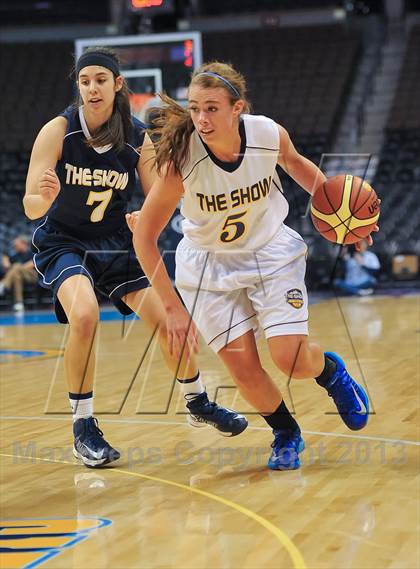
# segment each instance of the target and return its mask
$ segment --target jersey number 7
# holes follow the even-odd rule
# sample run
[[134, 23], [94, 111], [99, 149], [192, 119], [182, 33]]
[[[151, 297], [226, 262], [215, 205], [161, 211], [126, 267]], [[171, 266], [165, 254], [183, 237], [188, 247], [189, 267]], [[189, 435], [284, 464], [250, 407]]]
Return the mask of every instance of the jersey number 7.
[[96, 202], [101, 202], [93, 210], [90, 217], [90, 220], [95, 223], [100, 221], [104, 218], [105, 211], [111, 199], [113, 191], [112, 189], [110, 189], [100, 192], [90, 191], [86, 203], [88, 205], [92, 205]]

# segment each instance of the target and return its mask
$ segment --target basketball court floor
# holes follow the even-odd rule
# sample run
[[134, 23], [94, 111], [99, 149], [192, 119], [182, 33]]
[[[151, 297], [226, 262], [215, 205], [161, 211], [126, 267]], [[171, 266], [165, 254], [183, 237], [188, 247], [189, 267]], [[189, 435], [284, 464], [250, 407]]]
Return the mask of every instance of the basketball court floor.
[[368, 390], [372, 413], [367, 427], [361, 432], [350, 432], [336, 415], [332, 401], [313, 380], [295, 380], [290, 383], [271, 364], [264, 343], [260, 342], [263, 363], [282, 386], [288, 407], [296, 412], [306, 443], [300, 470], [286, 472], [270, 471], [265, 466], [272, 438], [265, 424], [241, 399], [228, 375], [212, 352], [203, 346], [198, 359], [209, 394], [220, 403], [247, 414], [250, 426], [236, 438], [222, 438], [212, 428], [194, 429], [186, 424], [183, 404], [151, 336], [140, 320], [118, 320], [115, 312], [105, 310], [100, 326], [96, 387], [96, 414], [107, 439], [123, 453], [119, 462], [102, 469], [86, 469], [72, 457], [71, 419], [63, 375], [62, 351], [67, 327], [56, 324], [52, 315], [28, 312], [26, 318], [0, 317], [1, 429], [1, 538], [0, 567], [5, 568], [174, 568], [178, 569], [325, 568], [413, 569], [420, 566], [419, 532], [419, 373], [420, 295], [413, 294], [331, 299], [311, 305], [311, 336], [343, 356], [350, 371]]

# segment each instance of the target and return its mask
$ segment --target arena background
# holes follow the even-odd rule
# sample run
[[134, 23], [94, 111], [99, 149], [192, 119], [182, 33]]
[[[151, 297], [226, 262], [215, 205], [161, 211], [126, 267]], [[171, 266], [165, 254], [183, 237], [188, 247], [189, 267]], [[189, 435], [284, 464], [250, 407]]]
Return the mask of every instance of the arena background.
[[[69, 327], [56, 323], [49, 292], [33, 284], [25, 289], [25, 312], [13, 313], [11, 292], [0, 297], [0, 567], [95, 568], [270, 569], [414, 569], [420, 567], [419, 531], [419, 404], [420, 107], [420, 2], [413, 0], [331, 1], [283, 0], [3, 0], [0, 4], [1, 95], [0, 142], [0, 253], [8, 254], [14, 237], [22, 233], [30, 236], [35, 224], [24, 217], [22, 200], [30, 151], [39, 128], [67, 106], [75, 94], [70, 74], [77, 46], [97, 37], [109, 42], [181, 34], [160, 62], [128, 70], [138, 111], [159, 83], [182, 100], [185, 95], [183, 88], [197, 55], [195, 42], [201, 34], [202, 60], [219, 59], [230, 61], [246, 75], [254, 112], [268, 115], [287, 127], [298, 149], [330, 175], [345, 171], [368, 179], [381, 198], [380, 232], [374, 236], [374, 250], [383, 264], [374, 295], [343, 298], [332, 289], [332, 281], [342, 270], [339, 247], [318, 236], [307, 214], [309, 196], [284, 173], [280, 174], [291, 209], [286, 222], [302, 234], [309, 246], [307, 279], [310, 290], [310, 335], [327, 349], [337, 350], [370, 397], [370, 417], [366, 429], [356, 433], [344, 427], [326, 393], [312, 379], [292, 382], [275, 368], [265, 343], [259, 342], [260, 361], [281, 387], [287, 406], [300, 422], [306, 446], [301, 469], [288, 472], [270, 471], [266, 466], [273, 434], [261, 417], [247, 404], [217, 357], [202, 341], [198, 358], [204, 383], [211, 398], [246, 415], [250, 424], [243, 435], [228, 440], [211, 429], [191, 429], [185, 420], [184, 400], [143, 321], [123, 318], [102, 298], [95, 383], [95, 413], [108, 439], [123, 455], [115, 467], [92, 471], [76, 463], [72, 455], [71, 413], [68, 404], [63, 357]], [[180, 238], [178, 213], [161, 238], [162, 250], [172, 252]], [[142, 200], [140, 187], [130, 206], [137, 210]], [[173, 272], [173, 255], [167, 254], [169, 268]]]
[[[375, 238], [374, 249], [382, 262], [380, 288], [416, 286], [420, 240], [419, 188], [420, 117], [420, 3], [415, 1], [342, 1], [218, 0], [122, 1], [20, 0], [2, 2], [0, 9], [3, 89], [1, 111], [0, 158], [0, 251], [7, 254], [14, 236], [21, 233], [30, 234], [35, 224], [26, 219], [21, 205], [30, 150], [38, 129], [73, 100], [74, 91], [70, 73], [77, 39], [131, 36], [143, 37], [147, 34], [201, 32], [203, 60], [220, 59], [232, 62], [246, 75], [254, 113], [266, 114], [286, 127], [299, 150], [323, 168], [327, 175], [346, 172], [366, 177], [382, 199], [381, 231]], [[310, 252], [307, 278], [310, 289], [328, 290], [341, 265], [337, 261], [339, 249], [317, 235], [307, 214], [308, 196], [282, 172], [281, 179], [290, 203], [290, 212], [287, 223], [301, 233], [308, 243]], [[36, 286], [28, 285], [25, 301], [27, 308], [48, 304], [48, 295]], [[164, 72], [176, 86], [191, 70], [184, 58], [184, 71], [175, 65], [166, 65]], [[179, 238], [175, 219], [163, 236], [161, 243], [163, 250], [173, 250]], [[1, 297], [1, 310], [11, 309], [11, 297]], [[138, 207], [142, 199], [140, 190], [131, 203], [133, 209]], [[176, 96], [177, 90], [165, 84], [166, 89]]]

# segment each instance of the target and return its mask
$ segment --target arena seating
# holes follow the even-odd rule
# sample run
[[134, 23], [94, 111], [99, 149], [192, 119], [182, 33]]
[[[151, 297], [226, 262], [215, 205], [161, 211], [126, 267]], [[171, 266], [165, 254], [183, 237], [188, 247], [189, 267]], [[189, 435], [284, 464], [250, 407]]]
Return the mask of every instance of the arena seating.
[[2, 76], [14, 78], [5, 82], [2, 92], [0, 146], [5, 151], [30, 150], [37, 133], [43, 124], [48, 120], [52, 118], [70, 102], [74, 94], [72, 82], [69, 77], [72, 67], [72, 53], [75, 47], [69, 42], [53, 42], [55, 43], [17, 44], [2, 44]]
[[420, 219], [419, 208], [420, 182], [420, 108], [418, 102], [420, 98], [420, 25], [412, 28], [403, 65], [401, 71], [395, 97], [386, 128], [386, 137], [381, 151], [380, 160], [374, 185], [382, 199], [381, 210], [381, 231], [375, 238], [378, 250], [391, 256], [401, 253], [414, 253], [420, 256]]
[[420, 130], [420, 107], [418, 103], [420, 96], [420, 25], [416, 25], [411, 29], [404, 62], [401, 70], [396, 94], [388, 122], [387, 131], [412, 130]]
[[[305, 28], [210, 32], [203, 34], [203, 56], [205, 60], [219, 59], [232, 62], [247, 77], [253, 112], [268, 115], [288, 129], [297, 148], [317, 164], [322, 153], [331, 151], [334, 135], [357, 64], [362, 42], [358, 34], [339, 25]], [[73, 44], [67, 42], [29, 44], [2, 44], [2, 70], [5, 77], [12, 73], [15, 80], [5, 83], [1, 111], [2, 128], [0, 132], [0, 205], [2, 213], [0, 221], [0, 251], [7, 252], [13, 237], [20, 233], [30, 234], [34, 225], [25, 218], [21, 204], [24, 188], [30, 148], [40, 127], [67, 105], [74, 95], [72, 81], [68, 78], [72, 65]], [[381, 232], [375, 237], [376, 249], [389, 265], [389, 255], [403, 251], [420, 252], [420, 220], [415, 208], [420, 182], [420, 108], [417, 103], [420, 98], [420, 30], [417, 26], [412, 32], [396, 95], [388, 123], [387, 132], [374, 185], [382, 199]], [[317, 236], [306, 213], [309, 196], [282, 172], [282, 183], [290, 204], [290, 214], [286, 222], [305, 236], [314, 260], [309, 262], [308, 273], [311, 286], [328, 285], [337, 255], [336, 248]], [[140, 193], [132, 199], [132, 209], [137, 208], [141, 200]], [[165, 249], [171, 242], [166, 232], [161, 238]]]
[[[0, 225], [0, 253], [8, 254], [13, 238], [20, 234], [31, 235], [35, 224], [26, 218], [23, 211], [22, 200], [24, 193], [26, 176], [32, 145], [39, 130], [44, 123], [53, 117], [69, 103], [73, 96], [72, 81], [67, 77], [71, 73], [73, 44], [68, 42], [30, 44], [20, 43], [2, 44], [2, 76], [14, 78], [5, 82], [2, 95], [0, 141], [0, 208], [1, 212]], [[28, 299], [29, 304], [36, 304], [40, 292], [34, 287], [27, 287], [31, 290]]]
[[28, 235], [31, 233], [34, 225], [25, 217], [23, 212], [22, 201], [29, 158], [29, 153], [24, 151], [9, 151], [0, 153], [0, 207], [1, 211], [0, 228], [0, 252], [7, 253], [13, 238], [22, 233]]
[[356, 33], [349, 33], [341, 26], [322, 26], [296, 29], [263, 29], [208, 33], [203, 36], [204, 60], [219, 59], [233, 63], [247, 78], [250, 99], [255, 113], [267, 115], [285, 126], [293, 137], [304, 147], [305, 152], [318, 157], [330, 141], [346, 96], [347, 88], [350, 84], [361, 40]]
[[[31, 235], [36, 223], [28, 220], [23, 213], [22, 200], [31, 148], [38, 132], [42, 125], [67, 106], [74, 96], [73, 83], [69, 77], [73, 63], [72, 54], [74, 47], [72, 42], [35, 43], [37, 44], [13, 43], [2, 44], [1, 68], [3, 77], [13, 77], [13, 80], [4, 82], [1, 108], [0, 151], [0, 253], [9, 254], [13, 238], [20, 234]], [[25, 285], [25, 305], [30, 306], [37, 306], [49, 300], [50, 294], [37, 286]], [[0, 299], [0, 306], [10, 307], [13, 299], [8, 295]]]
[[[281, 3], [277, 0], [258, 0], [258, 3], [254, 0], [243, 0], [239, 3], [235, 0], [201, 0], [200, 5], [200, 10], [203, 15], [218, 15], [222, 12], [226, 14], [249, 13], [277, 10], [286, 10], [309, 9], [313, 8], [314, 4], [312, 0], [282, 0]], [[316, 4], [318, 8], [322, 7], [322, 3], [326, 7], [330, 8], [335, 4], [329, 0], [325, 0], [322, 2], [318, 0]]]
[[[271, 29], [244, 31], [207, 33], [203, 35], [204, 59], [219, 59], [231, 61], [248, 77], [249, 95], [254, 112], [265, 114], [280, 122], [289, 130], [297, 146], [303, 153], [317, 162], [323, 152], [329, 148], [357, 58], [359, 39], [356, 35], [347, 34], [341, 26], [294, 29]], [[74, 94], [71, 80], [65, 78], [71, 73], [73, 45], [66, 42], [36, 44], [36, 49], [25, 44], [4, 44], [3, 66], [5, 74], [13, 72], [15, 80], [7, 84], [2, 108], [4, 129], [0, 135], [0, 144], [4, 151], [0, 156], [1, 197], [3, 214], [0, 225], [0, 250], [6, 253], [14, 236], [19, 233], [30, 233], [34, 225], [25, 219], [21, 205], [30, 150], [39, 128], [68, 104]], [[313, 240], [313, 230], [303, 217], [307, 204], [307, 195], [283, 174], [283, 184], [291, 202], [291, 214], [288, 223]], [[171, 248], [173, 241], [169, 231], [162, 234], [162, 248]], [[141, 196], [136, 194], [132, 201], [132, 209], [139, 207]]]

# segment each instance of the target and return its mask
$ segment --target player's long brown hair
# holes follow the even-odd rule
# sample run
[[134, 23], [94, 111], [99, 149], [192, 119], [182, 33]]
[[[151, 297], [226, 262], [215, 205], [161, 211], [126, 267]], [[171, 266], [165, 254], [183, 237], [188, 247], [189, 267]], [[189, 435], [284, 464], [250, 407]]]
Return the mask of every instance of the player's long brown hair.
[[[126, 142], [130, 141], [133, 131], [129, 97], [130, 91], [124, 78], [121, 89], [115, 93], [115, 97], [112, 114], [109, 119], [94, 132], [91, 134], [91, 138], [85, 141], [87, 145], [93, 147], [98, 147], [110, 145], [114, 146], [120, 152], [124, 147]], [[118, 55], [113, 49], [106, 47], [89, 47], [83, 53], [102, 53], [112, 58], [120, 67], [120, 61]], [[74, 104], [78, 108], [83, 102], [79, 94]], [[113, 72], [114, 82], [117, 77]]]
[[[156, 111], [157, 117], [153, 121], [153, 126], [150, 133], [156, 142], [156, 168], [160, 175], [165, 164], [170, 164], [179, 175], [188, 158], [190, 137], [194, 130], [194, 126], [189, 111], [165, 94], [159, 94], [164, 106]], [[229, 95], [232, 107], [237, 100], [244, 100], [244, 112], [250, 112], [250, 105], [246, 98], [246, 82], [243, 76], [229, 64], [217, 61], [202, 64], [192, 75], [189, 87], [198, 85], [203, 88], [224, 88]], [[203, 72], [211, 72], [216, 73], [230, 82], [239, 93], [239, 97], [221, 80], [216, 77], [202, 75], [198, 75]]]

